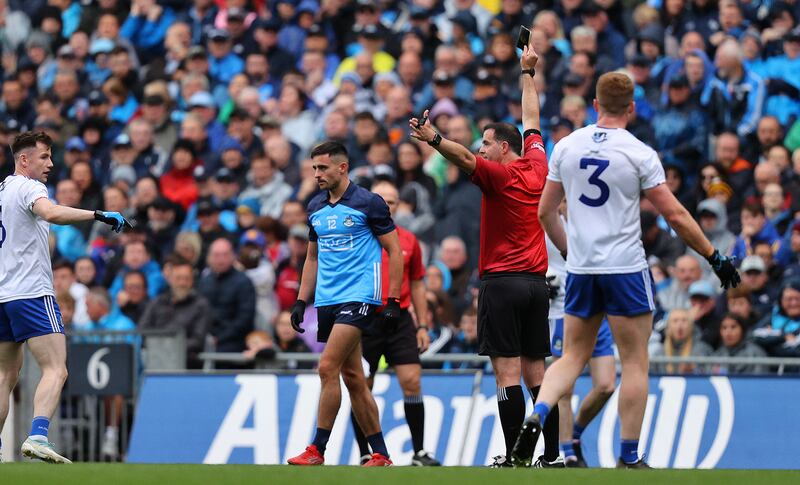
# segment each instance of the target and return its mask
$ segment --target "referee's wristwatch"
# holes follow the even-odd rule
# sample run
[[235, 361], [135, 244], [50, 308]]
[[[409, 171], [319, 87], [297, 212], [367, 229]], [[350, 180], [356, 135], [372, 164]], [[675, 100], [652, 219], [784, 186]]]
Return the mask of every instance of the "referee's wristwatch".
[[433, 147], [436, 147], [440, 145], [442, 141], [442, 137], [439, 133], [435, 133], [435, 135], [433, 139], [429, 141], [426, 143]]

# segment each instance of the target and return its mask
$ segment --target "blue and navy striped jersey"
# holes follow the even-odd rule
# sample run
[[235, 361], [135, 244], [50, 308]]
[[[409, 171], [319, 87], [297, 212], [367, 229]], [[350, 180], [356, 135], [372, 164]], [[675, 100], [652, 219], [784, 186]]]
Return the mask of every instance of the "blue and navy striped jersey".
[[318, 270], [315, 297], [315, 307], [352, 302], [358, 302], [380, 305], [382, 293], [381, 260], [382, 249], [377, 237], [390, 232], [395, 229], [388, 207], [381, 197], [351, 182], [342, 197], [336, 204], [329, 203], [327, 191], [320, 193], [311, 200], [308, 205], [310, 241], [318, 243]]

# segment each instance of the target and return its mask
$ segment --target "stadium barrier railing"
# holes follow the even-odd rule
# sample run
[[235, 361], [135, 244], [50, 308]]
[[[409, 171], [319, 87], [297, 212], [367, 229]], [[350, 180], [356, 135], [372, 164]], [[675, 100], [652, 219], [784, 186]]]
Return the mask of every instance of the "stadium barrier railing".
[[[765, 366], [769, 369], [768, 375], [784, 375], [788, 369], [800, 369], [800, 358], [770, 357], [751, 357], [679, 356], [671, 357], [655, 356], [650, 358], [651, 366], [674, 364], [692, 364], [700, 366], [758, 365]], [[215, 363], [225, 363], [242, 364], [253, 363], [256, 369], [273, 367], [272, 361], [260, 361], [249, 358], [240, 353], [203, 352], [199, 354], [199, 358], [205, 363], [204, 370], [212, 372]], [[442, 364], [446, 363], [459, 364], [489, 364], [489, 357], [472, 354], [456, 353], [452, 354], [441, 354], [421, 355], [422, 364]], [[314, 363], [318, 362], [320, 354], [314, 353], [283, 353], [277, 352], [274, 361], [279, 363], [283, 362]], [[620, 363], [618, 357], [615, 362]]]

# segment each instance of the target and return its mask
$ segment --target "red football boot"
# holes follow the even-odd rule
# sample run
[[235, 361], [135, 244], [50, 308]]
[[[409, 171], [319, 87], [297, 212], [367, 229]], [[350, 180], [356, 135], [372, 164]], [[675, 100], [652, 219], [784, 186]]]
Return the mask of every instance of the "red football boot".
[[366, 462], [362, 467], [384, 467], [393, 466], [392, 461], [387, 457], [379, 453], [373, 453], [369, 461]]
[[324, 458], [322, 454], [320, 454], [316, 446], [312, 444], [307, 447], [304, 452], [297, 456], [289, 459], [287, 461], [290, 465], [307, 466], [317, 466], [324, 465]]

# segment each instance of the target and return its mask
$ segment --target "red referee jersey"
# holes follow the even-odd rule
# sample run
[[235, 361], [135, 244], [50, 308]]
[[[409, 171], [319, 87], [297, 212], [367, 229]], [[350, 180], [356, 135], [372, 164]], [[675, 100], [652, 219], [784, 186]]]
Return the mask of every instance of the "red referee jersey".
[[[425, 276], [425, 269], [422, 262], [422, 255], [419, 243], [415, 235], [411, 232], [401, 227], [396, 226], [403, 255], [403, 275], [400, 298], [400, 306], [405, 309], [409, 307], [411, 303], [411, 297], [410, 282], [420, 280]], [[382, 255], [382, 285], [383, 290], [382, 301], [382, 305], [386, 305], [388, 296], [389, 286], [389, 259], [387, 251], [383, 250]]]
[[545, 274], [548, 266], [547, 254], [543, 229], [538, 220], [538, 207], [548, 171], [547, 161], [541, 135], [537, 133], [530, 133], [524, 138], [523, 156], [505, 165], [477, 156], [475, 169], [470, 178], [482, 191], [479, 274], [505, 272], [523, 272]]

